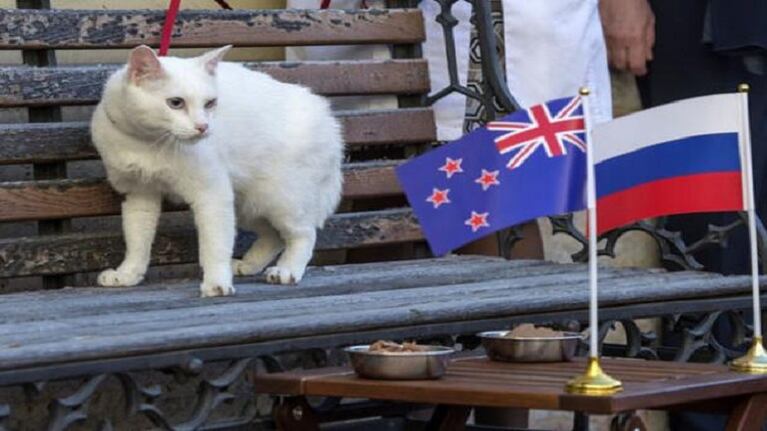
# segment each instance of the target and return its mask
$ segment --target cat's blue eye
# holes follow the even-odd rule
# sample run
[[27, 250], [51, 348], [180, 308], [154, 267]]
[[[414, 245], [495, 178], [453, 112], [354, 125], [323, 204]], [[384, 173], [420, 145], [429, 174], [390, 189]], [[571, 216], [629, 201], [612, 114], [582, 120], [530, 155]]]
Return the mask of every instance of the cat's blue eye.
[[166, 102], [171, 109], [183, 109], [185, 105], [184, 98], [175, 97], [174, 98], [170, 98], [166, 100]]
[[215, 107], [217, 103], [217, 99], [212, 99], [208, 101], [204, 104], [205, 109], [211, 109]]

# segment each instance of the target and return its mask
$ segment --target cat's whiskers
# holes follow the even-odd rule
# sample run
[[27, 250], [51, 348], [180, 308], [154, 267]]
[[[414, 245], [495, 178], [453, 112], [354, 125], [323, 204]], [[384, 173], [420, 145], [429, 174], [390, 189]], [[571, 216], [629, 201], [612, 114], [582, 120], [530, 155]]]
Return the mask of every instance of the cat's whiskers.
[[181, 152], [181, 144], [179, 144], [179, 140], [178, 136], [174, 135], [172, 135], [172, 140], [171, 145], [173, 148], [175, 157], [178, 157], [180, 152]]
[[169, 131], [163, 131], [165, 132], [161, 133], [159, 137], [149, 144], [150, 145], [156, 145], [161, 143], [171, 136], [171, 132]]
[[170, 155], [174, 158], [178, 157], [179, 149], [178, 140], [177, 136], [170, 131], [166, 131], [161, 138], [162, 141], [162, 145], [160, 145], [159, 152], [162, 154]]

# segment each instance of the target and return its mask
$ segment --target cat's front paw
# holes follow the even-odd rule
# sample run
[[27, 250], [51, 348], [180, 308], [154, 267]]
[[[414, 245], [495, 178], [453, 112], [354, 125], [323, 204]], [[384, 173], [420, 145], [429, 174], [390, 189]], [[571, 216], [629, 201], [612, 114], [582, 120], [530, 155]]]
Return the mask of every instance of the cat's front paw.
[[229, 283], [222, 283], [208, 282], [204, 281], [200, 286], [201, 297], [208, 297], [231, 296], [236, 292], [234, 287]]
[[100, 286], [109, 287], [121, 287], [134, 286], [140, 283], [143, 279], [144, 274], [135, 272], [126, 271], [122, 271], [114, 269], [107, 269], [100, 273], [97, 278], [97, 282]]
[[303, 275], [303, 271], [299, 272], [285, 267], [273, 266], [266, 269], [265, 273], [267, 282], [273, 284], [281, 284], [285, 285], [292, 284], [296, 284], [301, 281]]

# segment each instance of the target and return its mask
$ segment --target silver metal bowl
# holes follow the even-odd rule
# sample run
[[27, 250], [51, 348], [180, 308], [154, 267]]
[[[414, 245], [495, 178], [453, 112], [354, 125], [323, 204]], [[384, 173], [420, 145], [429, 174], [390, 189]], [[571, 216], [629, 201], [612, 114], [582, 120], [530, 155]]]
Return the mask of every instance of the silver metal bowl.
[[449, 356], [455, 352], [453, 348], [438, 346], [423, 346], [428, 350], [421, 352], [387, 353], [383, 352], [370, 352], [368, 344], [348, 347], [344, 350], [349, 354], [353, 369], [360, 377], [389, 380], [408, 380], [437, 379], [444, 374]]
[[509, 331], [489, 331], [478, 334], [489, 358], [494, 361], [511, 362], [557, 362], [570, 361], [574, 357], [578, 342], [582, 339], [582, 335], [578, 333], [566, 333], [558, 337], [505, 337]]

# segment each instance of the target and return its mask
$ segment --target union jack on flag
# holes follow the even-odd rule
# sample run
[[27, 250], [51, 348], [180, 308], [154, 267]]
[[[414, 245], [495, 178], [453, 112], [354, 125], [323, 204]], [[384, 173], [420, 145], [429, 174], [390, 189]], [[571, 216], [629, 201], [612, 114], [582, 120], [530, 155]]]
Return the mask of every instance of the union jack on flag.
[[527, 110], [528, 121], [499, 121], [487, 123], [487, 129], [491, 131], [501, 131], [508, 132], [495, 138], [494, 142], [501, 154], [517, 151], [507, 164], [508, 169], [515, 169], [522, 165], [539, 148], [543, 148], [548, 157], [555, 157], [567, 154], [567, 142], [585, 154], [586, 149], [585, 136], [585, 122], [581, 107], [582, 102], [580, 97], [575, 97], [553, 114], [547, 104], [536, 105]]
[[573, 212], [585, 208], [586, 149], [585, 122], [581, 100], [578, 96], [554, 100], [516, 112], [407, 162], [397, 169], [398, 177], [434, 254], [440, 255], [501, 229], [539, 217]]

